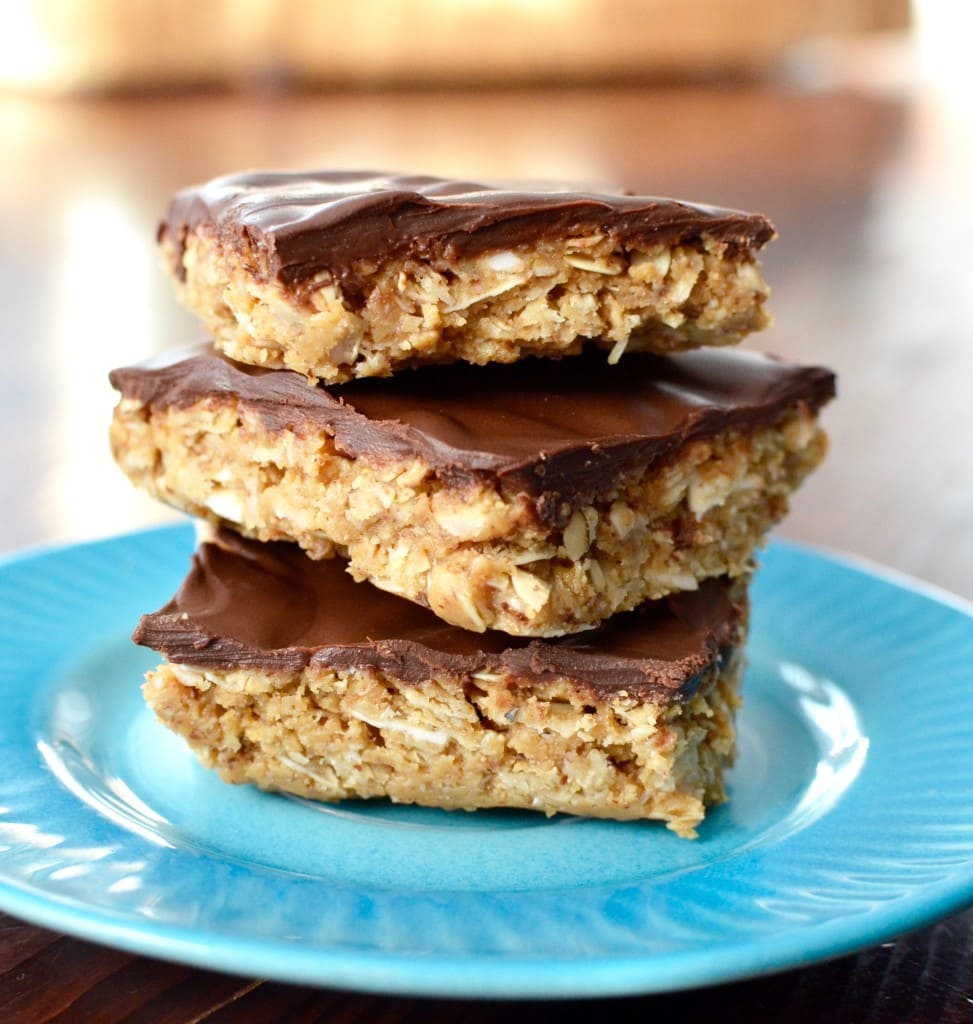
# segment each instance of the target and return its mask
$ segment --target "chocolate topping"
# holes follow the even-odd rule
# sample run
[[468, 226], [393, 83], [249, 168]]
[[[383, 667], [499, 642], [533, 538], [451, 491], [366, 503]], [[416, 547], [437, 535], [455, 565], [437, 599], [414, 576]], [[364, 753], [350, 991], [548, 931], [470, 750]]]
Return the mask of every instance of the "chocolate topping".
[[616, 616], [596, 630], [557, 639], [531, 640], [493, 632], [473, 634], [445, 623], [427, 609], [363, 583], [355, 583], [338, 560], [311, 561], [294, 545], [279, 543], [259, 544], [224, 530], [214, 543], [202, 544], [194, 557], [191, 571], [174, 598], [159, 611], [142, 617], [134, 635], [135, 642], [162, 652], [170, 662], [212, 669], [256, 669], [295, 674], [309, 666], [336, 670], [375, 669], [414, 686], [436, 673], [462, 677], [485, 670], [507, 674], [524, 684], [553, 677], [568, 677], [595, 694], [624, 690], [641, 697], [662, 700], [684, 699], [698, 688], [701, 673], [729, 650], [743, 610], [738, 600], [744, 588], [727, 580], [706, 580], [696, 592], [677, 594]]
[[340, 386], [309, 386], [304, 377], [290, 371], [269, 371], [236, 364], [205, 346], [112, 372], [111, 382], [123, 395], [154, 407], [187, 406], [201, 400], [234, 401], [257, 412], [269, 430], [324, 431], [334, 435], [336, 447], [354, 457], [422, 458], [449, 483], [492, 477], [506, 493], [525, 493], [533, 499], [539, 516], [550, 524], [562, 524], [573, 509], [617, 485], [619, 477], [674, 455], [687, 440], [713, 437], [731, 428], [745, 433], [773, 423], [788, 409], [802, 403], [814, 411], [835, 395], [834, 375], [825, 369], [790, 365], [747, 351], [699, 350], [666, 357], [635, 353], [627, 355], [623, 366], [609, 366], [597, 352], [562, 361], [526, 360], [513, 365], [470, 366], [462, 364], [405, 372], [389, 379], [354, 381]]
[[623, 246], [644, 248], [657, 243], [692, 244], [707, 234], [738, 248], [759, 248], [774, 236], [774, 226], [763, 216], [654, 197], [549, 190], [525, 191], [425, 176], [398, 176], [368, 171], [263, 172], [231, 175], [177, 193], [158, 232], [178, 246], [184, 246], [187, 233], [200, 227], [213, 232], [224, 246], [256, 254], [260, 273], [294, 284], [325, 271], [354, 287], [357, 261], [403, 256], [446, 260], [534, 243], [545, 238], [582, 235], [603, 229]]

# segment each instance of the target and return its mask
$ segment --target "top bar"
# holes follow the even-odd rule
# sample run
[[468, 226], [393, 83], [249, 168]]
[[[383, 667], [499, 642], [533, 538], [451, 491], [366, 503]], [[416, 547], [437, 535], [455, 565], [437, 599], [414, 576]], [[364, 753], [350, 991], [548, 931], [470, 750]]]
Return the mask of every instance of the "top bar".
[[769, 323], [763, 305], [767, 292], [754, 255], [775, 233], [764, 216], [652, 197], [567, 191], [546, 185], [531, 191], [429, 177], [320, 171], [251, 173], [225, 177], [177, 193], [159, 230], [159, 240], [184, 302], [203, 317], [225, 353], [242, 362], [274, 368], [290, 368], [331, 384], [356, 377], [386, 376], [401, 368], [463, 360], [474, 363], [512, 362], [528, 354], [558, 356], [578, 353], [587, 339], [609, 349], [614, 362], [626, 349], [665, 352], [711, 344], [730, 344]]

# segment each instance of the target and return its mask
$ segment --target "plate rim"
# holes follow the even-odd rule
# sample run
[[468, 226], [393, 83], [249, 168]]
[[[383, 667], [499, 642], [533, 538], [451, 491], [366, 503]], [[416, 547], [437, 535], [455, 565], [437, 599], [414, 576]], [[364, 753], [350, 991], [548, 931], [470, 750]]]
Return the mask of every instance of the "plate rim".
[[[773, 934], [770, 956], [767, 937], [749, 939], [708, 951], [703, 966], [697, 949], [666, 954], [655, 963], [651, 953], [503, 963], [499, 970], [501, 989], [482, 959], [439, 953], [434, 958], [360, 950], [328, 949], [295, 950], [280, 939], [220, 938], [218, 944], [186, 927], [155, 924], [148, 930], [125, 924], [103, 910], [91, 912], [62, 898], [42, 898], [0, 879], [0, 895], [5, 901], [0, 910], [41, 927], [58, 930], [67, 935], [144, 956], [245, 977], [387, 995], [494, 999], [569, 999], [658, 994], [709, 987], [806, 967], [867, 949], [933, 923], [967, 907], [973, 898], [973, 878], [964, 891], [941, 883], [942, 893], [915, 906], [912, 898], [897, 903], [895, 914], [879, 914], [881, 924], [864, 934], [856, 925], [861, 916], [830, 920]], [[584, 964], [585, 983], [578, 986], [573, 969]]]

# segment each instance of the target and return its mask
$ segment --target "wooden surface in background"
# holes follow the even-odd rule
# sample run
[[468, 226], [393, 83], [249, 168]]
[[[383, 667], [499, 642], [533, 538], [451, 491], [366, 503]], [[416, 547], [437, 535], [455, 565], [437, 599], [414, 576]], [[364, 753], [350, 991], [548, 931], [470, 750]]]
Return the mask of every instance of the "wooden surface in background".
[[130, 955], [48, 932], [0, 914], [0, 1019], [6, 1024], [296, 1024], [327, 1022], [382, 1024], [488, 1024], [495, 1022], [543, 1022], [575, 1010], [580, 1015], [608, 1015], [619, 1023], [669, 1019], [690, 1021], [713, 1019], [730, 1024], [785, 1021], [789, 1024], [966, 1024], [973, 1019], [973, 910], [862, 953], [800, 970], [690, 992], [606, 1000], [574, 1000], [569, 1003], [481, 1001], [376, 996], [234, 977]]
[[[0, 376], [0, 437], [6, 493], [0, 548], [85, 539], [164, 520], [166, 512], [134, 492], [108, 458], [105, 431], [113, 399], [104, 377], [110, 367], [195, 338], [199, 328], [176, 305], [152, 250], [155, 221], [173, 189], [224, 171], [261, 166], [371, 166], [489, 178], [583, 179], [765, 211], [781, 232], [764, 259], [778, 325], [750, 345], [838, 370], [841, 397], [825, 414], [833, 448], [825, 466], [806, 484], [780, 534], [866, 556], [973, 598], [973, 414], [971, 410], [973, 292], [968, 278], [972, 170], [967, 134], [947, 105], [925, 95], [907, 102], [854, 95], [810, 95], [717, 87], [686, 89], [268, 97], [223, 96], [49, 104], [0, 99], [0, 128], [7, 156], [0, 164], [0, 317], [6, 371]], [[27, 1022], [422, 1021], [546, 1020], [551, 1004], [493, 1004], [361, 996], [217, 975], [108, 950], [0, 916], [0, 1022]], [[722, 1021], [973, 1021], [973, 910], [924, 931], [828, 964], [699, 992], [620, 1000], [586, 1009], [628, 1019], [717, 1013]]]

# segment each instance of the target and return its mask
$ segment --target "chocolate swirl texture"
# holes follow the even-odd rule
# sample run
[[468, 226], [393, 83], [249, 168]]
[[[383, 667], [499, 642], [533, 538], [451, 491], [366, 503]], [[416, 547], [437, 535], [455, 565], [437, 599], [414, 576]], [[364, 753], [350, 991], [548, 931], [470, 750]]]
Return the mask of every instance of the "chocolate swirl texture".
[[179, 268], [187, 232], [201, 230], [214, 233], [224, 247], [252, 253], [259, 273], [293, 286], [325, 271], [337, 280], [353, 279], [358, 261], [378, 261], [401, 256], [444, 260], [531, 244], [543, 239], [605, 231], [624, 247], [646, 248], [658, 243], [693, 244], [708, 235], [736, 248], [758, 249], [774, 236], [774, 227], [765, 216], [659, 197], [549, 190], [528, 191], [426, 176], [406, 176], [368, 171], [305, 171], [301, 172], [255, 172], [225, 176], [176, 193], [159, 228], [159, 237], [177, 247]]
[[504, 493], [527, 493], [543, 521], [561, 526], [572, 510], [613, 488], [623, 476], [675, 455], [689, 441], [714, 437], [728, 430], [747, 432], [774, 424], [788, 409], [800, 405], [815, 411], [835, 395], [835, 375], [823, 368], [790, 365], [762, 355], [739, 350], [703, 350], [666, 357], [632, 353], [621, 371], [594, 353], [563, 361], [525, 360], [511, 366], [474, 367], [461, 364], [406, 372], [386, 380], [363, 380], [335, 386], [310, 386], [300, 374], [244, 366], [217, 354], [207, 345], [113, 371], [111, 381], [123, 396], [156, 408], [191, 405], [200, 400], [233, 401], [256, 412], [269, 431], [321, 430], [333, 435], [336, 448], [354, 458], [421, 458], [449, 484], [492, 477]]
[[525, 685], [550, 677], [566, 677], [597, 694], [623, 690], [640, 697], [668, 701], [684, 699], [694, 693], [702, 673], [727, 653], [744, 610], [744, 586], [724, 579], [704, 581], [698, 591], [670, 596], [614, 618], [597, 629], [572, 636], [541, 640], [513, 637], [497, 632], [474, 634], [445, 623], [427, 609], [363, 583], [355, 583], [338, 560], [310, 561], [296, 546], [283, 543], [261, 544], [222, 530], [215, 543], [203, 543], [193, 557], [192, 569], [175, 596], [158, 612], [143, 616], [133, 636], [135, 642], [161, 652], [170, 662], [217, 670], [256, 669], [295, 675], [309, 667], [337, 671], [373, 668], [415, 686], [437, 673], [461, 678], [480, 671], [500, 672]]

